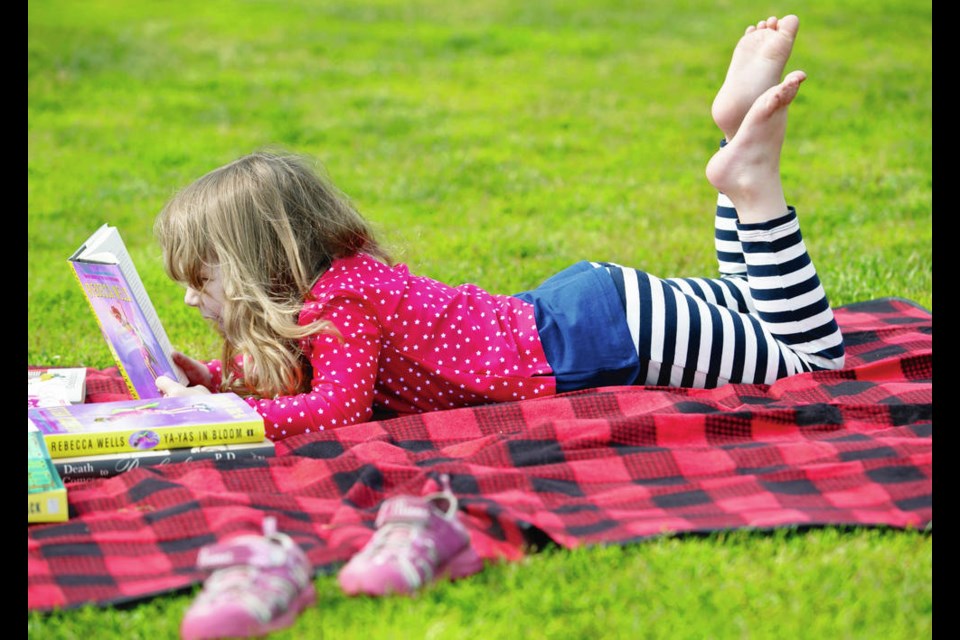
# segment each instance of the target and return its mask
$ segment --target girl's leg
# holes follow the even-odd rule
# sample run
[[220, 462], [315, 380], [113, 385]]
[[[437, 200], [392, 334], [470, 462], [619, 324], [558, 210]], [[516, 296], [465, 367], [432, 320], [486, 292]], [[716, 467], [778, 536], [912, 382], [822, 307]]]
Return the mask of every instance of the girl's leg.
[[[831, 309], [804, 244], [793, 208], [781, 218], [757, 225], [740, 225], [748, 272], [747, 278], [664, 280], [643, 272], [614, 265], [606, 265], [622, 290], [629, 326], [642, 367], [635, 384], [711, 388], [730, 382], [771, 384], [777, 379], [805, 371], [840, 368], [843, 363], [843, 342]], [[743, 282], [748, 297], [758, 307], [755, 313], [738, 311], [730, 305], [707, 300], [716, 290], [731, 292], [727, 285], [733, 281]], [[705, 287], [690, 293], [691, 287]]]
[[843, 366], [844, 354], [842, 338], [813, 264], [806, 251], [794, 210], [786, 205], [780, 175], [780, 154], [785, 134], [788, 108], [806, 75], [796, 70], [787, 75], [783, 82], [763, 93], [747, 113], [734, 140], [717, 152], [708, 164], [706, 174], [713, 186], [728, 196], [736, 205], [739, 235], [744, 252], [750, 295], [756, 309], [756, 317], [787, 353], [797, 357], [804, 368], [838, 368]]
[[[723, 83], [712, 105], [711, 113], [717, 126], [724, 134], [721, 148], [734, 137], [751, 106], [761, 94], [779, 82], [792, 50], [799, 28], [799, 19], [793, 14], [782, 18], [770, 17], [746, 28], [744, 34], [737, 42]], [[720, 304], [741, 312], [754, 312], [746, 282], [746, 267], [737, 229], [738, 216], [732, 201], [721, 192], [718, 196], [715, 220], [715, 245], [721, 279], [688, 278], [670, 280], [685, 292], [716, 304]]]
[[[785, 204], [779, 173], [779, 157], [786, 126], [786, 111], [805, 75], [794, 71], [784, 82], [761, 95], [744, 119], [736, 139], [718, 152], [708, 165], [707, 174], [714, 186], [736, 203], [738, 237], [743, 251], [747, 288], [736, 287], [756, 309], [752, 314], [736, 310], [737, 306], [709, 300], [705, 294], [684, 290], [688, 280], [665, 281], [638, 271], [609, 267], [611, 272], [620, 271], [628, 317], [643, 368], [636, 383], [679, 386], [711, 387], [728, 382], [771, 383], [778, 378], [813, 369], [834, 369], [843, 366], [844, 354], [842, 337], [800, 233], [795, 211]], [[739, 275], [713, 282], [740, 281]]]
[[719, 272], [723, 276], [733, 276], [742, 277], [746, 275], [746, 268], [744, 256], [737, 229], [738, 216], [734, 205], [726, 195], [718, 193], [715, 217], [715, 230], [714, 239]]

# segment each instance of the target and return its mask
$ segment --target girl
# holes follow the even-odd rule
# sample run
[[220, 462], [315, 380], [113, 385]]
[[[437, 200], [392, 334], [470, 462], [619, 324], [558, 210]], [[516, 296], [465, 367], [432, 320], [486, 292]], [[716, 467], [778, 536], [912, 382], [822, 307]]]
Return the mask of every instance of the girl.
[[770, 18], [748, 28], [735, 49], [728, 73], [711, 111], [726, 141], [707, 165], [707, 178], [720, 192], [716, 220], [716, 242], [721, 278], [659, 278], [611, 263], [580, 262], [546, 280], [539, 288], [513, 295], [494, 295], [468, 283], [455, 288], [409, 272], [406, 266], [392, 262], [359, 212], [303, 158], [289, 153], [255, 152], [209, 173], [179, 192], [161, 212], [155, 224], [168, 275], [186, 286], [185, 302], [215, 324], [225, 340], [221, 360], [205, 363], [175, 353], [191, 384], [188, 388], [162, 376], [157, 386], [166, 396], [234, 390], [262, 414], [272, 439], [370, 420], [375, 407], [393, 413], [419, 412], [538, 397], [581, 388], [629, 384], [713, 387], [730, 382], [768, 383], [799, 372], [843, 366], [843, 340], [800, 234], [795, 211], [786, 204], [780, 180], [780, 152], [785, 134], [787, 110], [806, 74], [797, 70], [780, 79], [800, 23], [796, 17]]

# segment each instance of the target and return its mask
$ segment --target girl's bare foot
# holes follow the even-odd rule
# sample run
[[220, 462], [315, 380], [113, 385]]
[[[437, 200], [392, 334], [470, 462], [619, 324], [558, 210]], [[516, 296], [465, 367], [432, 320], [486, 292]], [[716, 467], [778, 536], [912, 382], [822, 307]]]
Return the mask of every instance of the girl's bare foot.
[[781, 18], [771, 17], [747, 28], [745, 33], [736, 45], [726, 77], [712, 105], [713, 118], [728, 142], [732, 140], [747, 112], [762, 93], [779, 82], [793, 45], [799, 26], [799, 18], [793, 14]]
[[806, 78], [804, 71], [793, 71], [786, 76], [782, 82], [766, 90], [754, 102], [743, 119], [737, 136], [713, 156], [706, 167], [706, 175], [710, 183], [733, 202], [741, 223], [764, 222], [784, 215], [787, 211], [780, 175], [780, 155], [786, 129], [788, 107], [797, 94], [800, 85]]

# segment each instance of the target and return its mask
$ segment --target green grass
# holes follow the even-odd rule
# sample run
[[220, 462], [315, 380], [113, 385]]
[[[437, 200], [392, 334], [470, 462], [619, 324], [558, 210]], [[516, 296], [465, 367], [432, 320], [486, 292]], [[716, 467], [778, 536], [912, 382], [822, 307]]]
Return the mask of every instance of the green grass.
[[[731, 638], [926, 638], [932, 634], [932, 598], [929, 579], [932, 569], [932, 535], [882, 530], [840, 531], [828, 528], [815, 534], [781, 530], [771, 534], [734, 532], [703, 537], [660, 538], [632, 546], [564, 550], [550, 549], [515, 563], [490, 564], [482, 573], [456, 583], [436, 583], [414, 597], [350, 598], [342, 593], [331, 576], [317, 579], [318, 605], [307, 609], [293, 626], [271, 638], [435, 638], [471, 640], [478, 638], [519, 638], [535, 640], [598, 638], [700, 640]], [[176, 638], [180, 620], [191, 601], [190, 594], [156, 599], [130, 610], [104, 610], [92, 608], [27, 618], [30, 636], [47, 640], [78, 640], [90, 638]]]
[[[65, 259], [101, 222], [119, 226], [175, 346], [200, 358], [216, 355], [216, 339], [164, 275], [151, 230], [153, 217], [172, 192], [199, 175], [262, 145], [276, 143], [317, 156], [412, 270], [456, 284], [469, 281], [504, 294], [526, 289], [573, 261], [586, 258], [617, 261], [664, 276], [713, 274], [712, 214], [715, 197], [702, 172], [719, 139], [708, 111], [735, 41], [747, 23], [788, 10], [801, 15], [801, 30], [789, 68], [803, 68], [809, 77], [792, 109], [782, 168], [788, 200], [798, 208], [808, 248], [834, 305], [885, 296], [904, 296], [932, 309], [932, 5], [914, 0], [795, 1], [788, 8], [743, 0], [654, 2], [612, 0], [356, 1], [65, 2], [40, 0], [28, 3], [28, 360], [31, 364], [109, 366], [110, 356]], [[287, 637], [379, 638], [403, 628], [414, 638], [506, 637], [749, 638], [783, 637], [926, 638], [932, 627], [931, 535], [915, 533], [823, 530], [780, 536], [753, 534], [655, 541], [614, 549], [545, 552], [516, 565], [495, 566], [467, 582], [439, 587], [415, 599], [360, 601], [343, 599], [330, 576], [317, 578], [322, 600]], [[96, 609], [27, 618], [35, 638], [172, 638], [189, 597], [171, 595], [122, 612]]]

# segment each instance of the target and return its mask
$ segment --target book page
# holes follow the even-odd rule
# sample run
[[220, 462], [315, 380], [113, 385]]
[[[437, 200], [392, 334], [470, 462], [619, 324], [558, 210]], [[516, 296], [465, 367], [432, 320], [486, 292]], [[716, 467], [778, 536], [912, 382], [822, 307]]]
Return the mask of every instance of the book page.
[[82, 403], [85, 399], [85, 392], [86, 368], [54, 368], [44, 368], [28, 369], [28, 396], [32, 405], [34, 398], [38, 402], [54, 401], [57, 405], [61, 399], [74, 403]]

